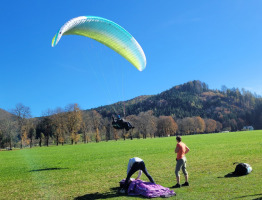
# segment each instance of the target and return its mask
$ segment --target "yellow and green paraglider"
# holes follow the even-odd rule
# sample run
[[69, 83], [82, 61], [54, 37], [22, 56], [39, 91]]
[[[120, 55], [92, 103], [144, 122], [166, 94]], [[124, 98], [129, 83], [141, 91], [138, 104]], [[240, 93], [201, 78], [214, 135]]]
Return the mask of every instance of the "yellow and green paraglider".
[[79, 35], [88, 37], [93, 39], [107, 46], [117, 52], [132, 64], [140, 71], [144, 70], [146, 66], [146, 58], [143, 50], [139, 44], [132, 35], [119, 25], [112, 21], [108, 20], [104, 18], [93, 16], [79, 16], [81, 17], [74, 18], [65, 23], [60, 29], [54, 37], [52, 41], [53, 48], [59, 41], [63, 35]]

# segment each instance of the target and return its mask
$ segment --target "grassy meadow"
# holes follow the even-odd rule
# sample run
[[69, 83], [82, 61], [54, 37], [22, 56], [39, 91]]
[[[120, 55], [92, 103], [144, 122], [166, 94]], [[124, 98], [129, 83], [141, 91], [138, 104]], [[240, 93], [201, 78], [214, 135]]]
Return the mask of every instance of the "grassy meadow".
[[[170, 187], [176, 184], [174, 170], [176, 164], [174, 150], [176, 143], [175, 137], [167, 137], [163, 138], [125, 140], [73, 145], [42, 147], [35, 147], [31, 149], [26, 149], [11, 151], [0, 151], [0, 199], [120, 199], [143, 199], [143, 197], [132, 197], [121, 195], [117, 193], [118, 182], [126, 176], [126, 170], [129, 158], [137, 156], [144, 159], [148, 171], [157, 183], [166, 187]], [[182, 141], [186, 143], [190, 150], [187, 156], [190, 187], [175, 188], [176, 196], [169, 199], [194, 199], [198, 200], [221, 199], [258, 199], [262, 198], [262, 131], [251, 131], [249, 132], [239, 132], [185, 136], [182, 137]], [[226, 175], [235, 169], [234, 162], [244, 162], [248, 163], [252, 166], [253, 172], [247, 176], [237, 177], [231, 177]], [[147, 181], [147, 177], [142, 174], [141, 179]], [[181, 183], [185, 182], [181, 172]]]

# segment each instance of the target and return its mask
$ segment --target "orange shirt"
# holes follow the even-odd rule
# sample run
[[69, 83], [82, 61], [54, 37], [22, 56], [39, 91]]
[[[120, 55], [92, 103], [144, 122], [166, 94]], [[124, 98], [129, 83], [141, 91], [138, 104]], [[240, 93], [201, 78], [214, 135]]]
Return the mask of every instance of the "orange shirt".
[[178, 142], [176, 148], [178, 148], [177, 157], [178, 160], [183, 158], [185, 155], [187, 147], [183, 142], [179, 142], [179, 144]]

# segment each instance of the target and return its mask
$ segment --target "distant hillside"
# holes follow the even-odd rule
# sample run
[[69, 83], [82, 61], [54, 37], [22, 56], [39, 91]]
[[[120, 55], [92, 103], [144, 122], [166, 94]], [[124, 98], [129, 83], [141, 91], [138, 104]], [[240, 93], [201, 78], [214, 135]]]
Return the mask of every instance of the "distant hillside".
[[166, 116], [172, 115], [174, 119], [181, 119], [186, 117], [199, 116], [203, 118], [211, 118], [224, 124], [229, 123], [244, 124], [242, 125], [252, 124], [252, 113], [258, 102], [261, 102], [261, 98], [256, 97], [250, 92], [233, 88], [234, 89], [225, 89], [225, 91], [215, 90], [209, 89], [207, 84], [196, 80], [181, 85], [175, 86], [168, 90], [156, 95], [142, 96], [133, 99], [125, 102], [120, 102], [110, 105], [104, 106], [94, 109], [97, 111], [104, 117], [110, 117], [114, 114], [124, 115], [124, 109], [126, 116], [131, 115], [137, 115], [141, 112], [152, 110], [155, 116], [167, 115]]
[[0, 121], [4, 119], [11, 119], [13, 115], [10, 113], [0, 108]]
[[[139, 96], [130, 100], [125, 101], [121, 101], [110, 105], [102, 106], [101, 106], [97, 108], [86, 110], [86, 112], [90, 111], [91, 110], [95, 110], [99, 112], [103, 117], [110, 117], [113, 115], [119, 114], [123, 116], [124, 114], [124, 110], [127, 115], [136, 114], [134, 113], [138, 114], [142, 108], [139, 108], [141, 102], [143, 102], [149, 98], [153, 96], [154, 95], [141, 95], [143, 96]], [[134, 106], [137, 106], [136, 111], [137, 112], [130, 112], [129, 109]]]

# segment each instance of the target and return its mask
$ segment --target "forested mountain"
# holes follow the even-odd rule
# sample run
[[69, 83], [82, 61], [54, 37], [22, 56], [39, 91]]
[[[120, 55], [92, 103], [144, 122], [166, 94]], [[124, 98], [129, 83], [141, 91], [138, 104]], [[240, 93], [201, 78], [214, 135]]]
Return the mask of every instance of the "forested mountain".
[[224, 127], [230, 126], [236, 129], [248, 125], [254, 125], [258, 128], [262, 128], [260, 122], [257, 122], [259, 117], [260, 117], [259, 110], [261, 111], [262, 100], [260, 96], [255, 95], [250, 92], [243, 89], [240, 90], [235, 88], [229, 89], [224, 86], [222, 90], [213, 90], [209, 89], [207, 84], [197, 80], [191, 81], [181, 85], [175, 86], [168, 90], [156, 95], [145, 96], [141, 96], [125, 102], [120, 102], [110, 105], [100, 107], [95, 109], [98, 112], [104, 117], [110, 117], [113, 115], [118, 114], [127, 116], [130, 115], [137, 115], [141, 112], [152, 110], [155, 116], [172, 116], [175, 120], [187, 117], [199, 116], [202, 118], [208, 118], [213, 119], [222, 123]]
[[[142, 112], [153, 111], [153, 115], [157, 117], [162, 116], [171, 116], [176, 120], [188, 117], [200, 116], [202, 118], [206, 118], [213, 119], [222, 123], [224, 127], [230, 126], [234, 130], [234, 126], [239, 130], [241, 126], [253, 125], [257, 129], [262, 128], [262, 98], [243, 89], [234, 88], [230, 89], [223, 86], [221, 90], [215, 90], [209, 89], [207, 84], [197, 80], [194, 80], [174, 87], [159, 94], [155, 95], [148, 95], [140, 96], [124, 102], [118, 102], [114, 104], [83, 111], [83, 113], [87, 113], [95, 109], [104, 118], [110, 118], [114, 115], [120, 114], [122, 116], [137, 115]], [[12, 114], [0, 108], [0, 121], [4, 119], [12, 119]]]
[[[229, 89], [223, 86], [221, 90], [213, 90], [209, 89], [207, 84], [199, 81], [189, 81], [191, 82], [176, 86], [157, 95], [150, 95], [140, 96], [130, 100], [96, 108], [87, 110], [80, 110], [78, 103], [70, 104], [64, 108], [58, 108], [54, 110], [48, 110], [47, 114], [39, 118], [31, 118], [31, 114], [30, 107], [18, 103], [11, 113], [0, 109], [0, 148], [13, 147], [35, 146], [37, 142], [40, 147], [43, 143], [47, 146], [52, 143], [57, 145], [67, 143], [75, 144], [80, 141], [87, 143], [89, 141], [114, 140], [130, 138], [139, 138], [171, 136], [177, 134], [192, 134], [211, 133], [225, 131], [237, 131], [251, 128], [262, 129], [262, 98], [243, 89], [240, 90], [235, 88]], [[112, 122], [111, 117], [116, 115], [121, 115], [135, 127], [130, 131], [117, 130], [112, 127]], [[242, 128], [247, 126], [252, 126], [254, 127]]]

